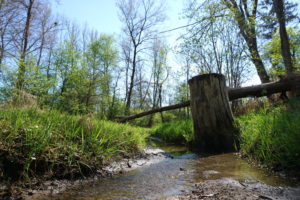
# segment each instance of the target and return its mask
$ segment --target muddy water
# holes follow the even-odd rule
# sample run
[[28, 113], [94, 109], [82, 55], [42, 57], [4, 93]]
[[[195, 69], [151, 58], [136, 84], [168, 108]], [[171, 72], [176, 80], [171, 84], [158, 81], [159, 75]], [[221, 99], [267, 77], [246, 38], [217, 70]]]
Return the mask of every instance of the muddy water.
[[169, 197], [191, 189], [194, 184], [198, 182], [223, 178], [231, 178], [246, 183], [253, 183], [260, 181], [272, 186], [293, 186], [293, 184], [287, 182], [283, 179], [275, 176], [261, 169], [251, 166], [246, 162], [234, 154], [226, 154], [207, 157], [202, 157], [187, 151], [184, 147], [168, 146], [160, 147], [167, 152], [173, 155], [173, 158], [165, 158], [156, 163], [141, 167], [114, 178], [109, 178], [90, 184], [81, 187], [75, 190], [65, 192], [51, 199], [68, 200], [72, 199], [79, 200], [83, 199], [90, 200], [115, 199], [166, 199]]

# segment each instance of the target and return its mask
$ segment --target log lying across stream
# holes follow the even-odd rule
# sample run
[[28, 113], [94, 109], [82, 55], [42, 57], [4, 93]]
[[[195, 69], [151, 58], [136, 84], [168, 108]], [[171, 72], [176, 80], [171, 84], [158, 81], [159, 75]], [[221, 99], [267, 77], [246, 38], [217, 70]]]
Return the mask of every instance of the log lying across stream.
[[190, 101], [187, 101], [177, 104], [163, 107], [143, 112], [129, 116], [123, 117], [117, 117], [120, 119], [117, 121], [121, 122], [124, 122], [138, 118], [142, 117], [156, 113], [165, 111], [177, 109], [190, 106]]
[[267, 96], [272, 94], [284, 92], [294, 90], [298, 91], [300, 88], [300, 75], [293, 75], [276, 82], [272, 82], [259, 85], [251, 86], [240, 88], [230, 88], [228, 91], [229, 99], [230, 101], [241, 98], [250, 97], [258, 97]]
[[[299, 91], [300, 89], [300, 75], [293, 75], [276, 82], [272, 82], [258, 85], [245, 87], [241, 88], [228, 88], [228, 96], [230, 101], [241, 98], [250, 97], [258, 97], [267, 96], [272, 94], [295, 90]], [[177, 104], [163, 107], [143, 112], [129, 116], [119, 117], [119, 122], [124, 122], [156, 113], [165, 111], [177, 109], [190, 106], [190, 101], [188, 101]]]

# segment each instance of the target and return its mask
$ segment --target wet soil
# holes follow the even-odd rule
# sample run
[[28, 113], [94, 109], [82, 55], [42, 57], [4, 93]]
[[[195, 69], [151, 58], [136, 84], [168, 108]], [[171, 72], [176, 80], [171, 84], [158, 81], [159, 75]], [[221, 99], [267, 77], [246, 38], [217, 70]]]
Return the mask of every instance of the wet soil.
[[52, 181], [44, 182], [27, 190], [22, 192], [18, 197], [25, 199], [42, 200], [81, 200], [124, 199], [229, 199], [247, 199], [251, 200], [258, 199], [300, 199], [300, 188], [298, 183], [294, 181], [286, 179], [265, 169], [260, 168], [249, 163], [243, 159], [237, 154], [225, 154], [203, 157], [190, 152], [184, 147], [180, 146], [164, 145], [159, 148], [148, 147], [141, 156], [134, 158], [125, 158], [121, 161], [112, 163], [101, 170], [95, 177], [91, 178], [74, 181]]
[[299, 188], [275, 187], [268, 185], [258, 181], [255, 183], [248, 184], [229, 178], [225, 179], [211, 180], [206, 181], [196, 184], [192, 190], [176, 196], [170, 197], [170, 199], [187, 200], [201, 199], [206, 200], [220, 200], [218, 199], [235, 200], [281, 200], [287, 199], [294, 200], [300, 200], [300, 192]]
[[130, 158], [129, 157], [121, 159], [114, 161], [100, 169], [98, 169], [96, 174], [92, 177], [83, 178], [75, 180], [71, 180], [67, 179], [63, 180], [43, 180], [43, 177], [33, 178], [30, 182], [26, 184], [20, 183], [16, 183], [12, 184], [8, 182], [0, 182], [0, 200], [4, 199], [5, 200], [26, 200], [51, 199], [58, 194], [68, 190], [68, 191], [77, 190], [83, 186], [93, 185], [94, 183], [104, 179], [117, 177], [122, 175], [128, 172], [144, 166], [150, 165], [159, 162], [164, 159], [170, 159], [173, 157], [164, 151], [158, 148], [151, 147], [147, 147], [141, 153], [134, 156]]
[[110, 178], [102, 179], [91, 182], [87, 184], [82, 184], [78, 187], [58, 194], [39, 199], [66, 200], [72, 199], [77, 200], [128, 199], [248, 199], [252, 200], [257, 199], [299, 199], [300, 188], [298, 187], [297, 183], [283, 178], [277, 174], [273, 174], [266, 170], [252, 165], [240, 158], [239, 154], [226, 154], [204, 157], [189, 152], [183, 147], [169, 145], [160, 147], [166, 152], [154, 150], [158, 152], [152, 153], [155, 161], [141, 166], [137, 165], [134, 169], [127, 169], [117, 176]]

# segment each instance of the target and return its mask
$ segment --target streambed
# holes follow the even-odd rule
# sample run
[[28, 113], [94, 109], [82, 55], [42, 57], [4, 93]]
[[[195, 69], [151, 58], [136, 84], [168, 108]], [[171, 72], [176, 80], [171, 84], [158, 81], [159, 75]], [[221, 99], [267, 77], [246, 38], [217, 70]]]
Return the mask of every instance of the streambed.
[[[220, 195], [222, 191], [211, 189], [215, 187], [227, 190], [228, 189], [234, 191], [235, 189], [230, 187], [226, 189], [227, 186], [241, 185], [239, 190], [236, 193], [244, 192], [247, 197], [252, 195], [254, 197], [248, 199], [300, 199], [300, 189], [297, 185], [260, 168], [250, 165], [236, 154], [224, 154], [206, 157], [202, 157], [196, 154], [189, 152], [186, 148], [178, 146], [166, 145], [168, 146], [159, 146], [169, 155], [147, 165], [144, 165], [111, 178], [107, 178], [92, 182], [50, 197], [48, 199], [57, 200], [84, 200], [121, 199], [213, 199], [216, 194]], [[261, 194], [252, 193], [251, 187], [257, 190], [255, 187], [262, 188]], [[201, 183], [210, 188], [204, 189], [210, 193], [201, 194], [198, 190], [202, 190], [204, 186]]]

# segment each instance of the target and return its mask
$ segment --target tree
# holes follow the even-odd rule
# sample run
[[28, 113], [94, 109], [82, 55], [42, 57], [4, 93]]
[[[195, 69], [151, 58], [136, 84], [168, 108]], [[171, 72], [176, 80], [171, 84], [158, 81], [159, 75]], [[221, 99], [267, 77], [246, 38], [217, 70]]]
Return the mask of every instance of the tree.
[[[8, 70], [8, 68], [17, 69], [17, 72], [13, 71], [14, 88], [20, 89], [15, 91], [24, 90], [36, 95], [46, 95], [43, 93], [48, 93], [46, 85], [52, 81], [52, 77], [50, 77], [50, 68], [51, 56], [55, 42], [54, 38], [56, 34], [55, 30], [56, 24], [52, 15], [50, 7], [47, 0], [20, 0], [16, 1], [10, 0], [0, 2], [0, 63], [1, 67], [7, 65], [3, 70]], [[37, 85], [41, 85], [41, 88], [37, 89]], [[46, 81], [42, 81], [44, 77], [46, 77]], [[7, 71], [2, 73], [7, 74]], [[47, 76], [43, 76], [47, 73]]]
[[27, 69], [25, 74], [24, 85], [24, 89], [29, 93], [39, 98], [39, 103], [42, 105], [46, 99], [49, 99], [47, 95], [49, 90], [55, 86], [56, 81], [54, 77], [49, 78], [45, 72], [40, 68], [41, 67], [35, 64], [37, 63], [34, 57], [32, 59], [27, 61]]
[[[107, 35], [102, 35], [96, 39], [91, 41], [87, 46], [87, 51], [85, 56], [87, 61], [86, 65], [87, 67], [87, 80], [85, 100], [86, 107], [89, 108], [91, 105], [94, 106], [96, 105], [96, 100], [98, 104], [99, 102], [100, 108], [101, 116], [106, 116], [108, 112], [107, 108], [108, 108], [110, 104], [111, 92], [110, 93], [111, 85], [111, 71], [116, 65], [116, 61], [118, 52], [114, 46], [114, 40], [111, 36]], [[91, 102], [94, 97], [94, 103]], [[100, 93], [97, 96], [97, 92]], [[96, 98], [96, 97], [98, 97], [98, 102]]]
[[[187, 57], [190, 63], [189, 66], [196, 66], [198, 73], [221, 73], [226, 76], [228, 87], [240, 87], [242, 83], [246, 80], [246, 75], [248, 71], [249, 60], [247, 52], [247, 45], [244, 39], [239, 36], [239, 31], [233, 29], [235, 21], [228, 19], [225, 24], [222, 20], [214, 21], [217, 19], [211, 18], [205, 18], [206, 24], [200, 24], [196, 29], [188, 30], [188, 32], [185, 36], [180, 48], [181, 54]], [[185, 70], [187, 75], [185, 76], [189, 76], [189, 71]], [[202, 32], [199, 34], [199, 29]]]
[[284, 62], [286, 70], [287, 75], [291, 75], [294, 71], [294, 70], [291, 53], [290, 49], [290, 45], [288, 36], [286, 28], [286, 22], [285, 7], [284, 0], [273, 0], [273, 5], [277, 18], [279, 25], [279, 29], [281, 45], [281, 52]]
[[53, 63], [55, 66], [59, 85], [57, 85], [56, 98], [55, 102], [57, 102], [57, 106], [65, 111], [72, 112], [82, 112], [82, 105], [80, 105], [79, 96], [81, 94], [86, 90], [81, 86], [85, 83], [82, 77], [85, 77], [83, 70], [79, 68], [81, 60], [81, 53], [78, 47], [77, 40], [76, 36], [74, 32], [70, 34], [70, 38], [64, 41], [54, 53], [54, 59]]
[[[156, 39], [153, 43], [152, 49], [152, 56], [153, 60], [152, 65], [153, 65], [152, 72], [153, 81], [152, 88], [152, 109], [159, 108], [157, 107], [162, 107], [162, 100], [163, 102], [162, 96], [163, 86], [167, 79], [169, 75], [169, 71], [166, 63], [167, 57], [167, 47], [160, 40]], [[151, 115], [149, 121], [148, 126], [152, 126], [153, 115]], [[163, 122], [163, 116], [161, 112], [162, 120]]]
[[152, 0], [119, 0], [117, 4], [120, 11], [120, 20], [124, 23], [124, 27], [123, 31], [126, 36], [125, 39], [130, 41], [126, 49], [127, 52], [132, 52], [126, 54], [129, 59], [131, 70], [129, 84], [126, 101], [125, 114], [129, 114], [130, 110], [135, 77], [137, 68], [138, 60], [138, 56], [142, 53], [144, 49], [143, 45], [147, 42], [152, 39], [155, 33], [155, 29], [159, 23], [164, 20], [163, 10], [163, 6], [156, 3], [158, 1]]
[[19, 63], [18, 75], [17, 86], [18, 89], [22, 90], [24, 86], [25, 68], [26, 64], [25, 63], [25, 58], [28, 51], [29, 34], [29, 30], [31, 25], [32, 19], [32, 11], [35, 0], [28, 0], [28, 2], [23, 2], [23, 5], [26, 10], [26, 18], [24, 27], [22, 31], [21, 48]]
[[0, 6], [0, 70], [3, 63], [4, 65], [4, 61], [8, 54], [10, 54], [12, 49], [13, 44], [13, 40], [16, 34], [13, 28], [16, 25], [17, 21], [16, 19], [18, 15], [19, 10], [19, 6], [17, 2], [9, 0], [10, 1], [1, 1]]
[[16, 86], [18, 89], [22, 90], [24, 87], [27, 62], [26, 58], [33, 55], [33, 54], [37, 53], [37, 57], [36, 61], [40, 66], [43, 51], [48, 41], [48, 34], [55, 34], [54, 30], [56, 26], [56, 22], [52, 21], [50, 8], [47, 5], [47, 0], [21, 0], [17, 1], [20, 6], [18, 13], [17, 20], [19, 20], [13, 28], [17, 33], [14, 39], [15, 52], [19, 52], [19, 55], [13, 55], [17, 58], [18, 66], [18, 76]]
[[237, 36], [240, 33], [234, 31], [229, 27], [225, 27], [220, 35], [221, 45], [224, 51], [222, 55], [223, 66], [224, 70], [223, 74], [225, 75], [228, 87], [237, 88], [241, 87], [243, 83], [248, 80], [248, 74], [250, 74], [250, 70], [248, 66], [251, 64], [251, 60], [249, 58], [247, 50], [247, 46], [243, 38]]
[[[269, 61], [271, 65], [270, 73], [275, 79], [279, 76], [277, 75], [282, 75], [286, 72], [281, 51], [282, 51], [281, 46], [281, 41], [280, 36], [278, 32], [275, 32], [272, 37], [273, 39], [264, 45], [263, 56], [265, 60]], [[289, 28], [287, 31], [289, 36], [291, 54], [292, 58], [293, 66], [295, 66], [295, 71], [299, 71], [300, 69], [300, 31], [296, 29]]]
[[[194, 25], [189, 30], [193, 39], [188, 42], [194, 43], [203, 38], [209, 36], [209, 40], [212, 44], [212, 57], [205, 57], [201, 58], [202, 62], [201, 65], [206, 67], [205, 71], [208, 72], [211, 70], [211, 62], [214, 62], [214, 67], [218, 67], [220, 69], [222, 61], [220, 56], [213, 49], [220, 49], [220, 46], [216, 45], [216, 40], [214, 35], [221, 30], [224, 25], [230, 27], [234, 31], [238, 29], [237, 37], [242, 37], [245, 41], [251, 59], [262, 82], [269, 82], [270, 80], [259, 52], [257, 40], [257, 8], [258, 10], [257, 0], [246, 1], [242, 0], [233, 0], [211, 1], [206, 0], [201, 3], [197, 1], [191, 1], [187, 10], [187, 16]], [[204, 51], [200, 54], [194, 56], [199, 57], [198, 58], [206, 54], [206, 50], [203, 49], [198, 51]], [[210, 48], [206, 46], [203, 48]]]
[[257, 42], [257, 21], [256, 23], [257, 18], [258, 0], [251, 0], [251, 4], [247, 1], [243, 0], [239, 0], [239, 5], [237, 0], [223, 0], [222, 2], [229, 10], [237, 24], [241, 34], [245, 40], [249, 50], [252, 61], [254, 64], [261, 81], [263, 83], [269, 82], [270, 80], [263, 62], [259, 53]]
[[[260, 8], [258, 12], [260, 16], [260, 20], [262, 21], [259, 25], [260, 30], [264, 39], [268, 39], [266, 40], [272, 39], [273, 34], [277, 31], [279, 24], [278, 25], [278, 20], [276, 14], [274, 5], [273, 0], [261, 0], [260, 3]], [[293, 22], [299, 22], [299, 19], [298, 14], [296, 11], [298, 4], [296, 3], [285, 0], [284, 2], [283, 0], [284, 8], [284, 13], [286, 24], [289, 24]]]
[[56, 39], [56, 30], [57, 32], [59, 26], [55, 19], [53, 18], [50, 7], [46, 4], [42, 7], [44, 8], [40, 10], [39, 22], [38, 23], [39, 38], [37, 43], [38, 43], [36, 47], [37, 49], [36, 58], [37, 56], [37, 66], [43, 67], [43, 65], [47, 65], [47, 61], [50, 61], [45, 57], [44, 61], [43, 59], [43, 54], [47, 53], [51, 54], [51, 53], [55, 39]]

